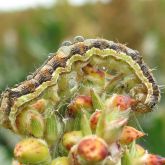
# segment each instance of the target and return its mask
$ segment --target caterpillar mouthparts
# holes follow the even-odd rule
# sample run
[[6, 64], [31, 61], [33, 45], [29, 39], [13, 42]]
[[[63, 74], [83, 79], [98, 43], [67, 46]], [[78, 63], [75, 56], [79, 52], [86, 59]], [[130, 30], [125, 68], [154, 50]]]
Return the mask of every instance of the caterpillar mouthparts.
[[16, 120], [18, 115], [24, 110], [32, 106], [39, 100], [43, 98], [57, 110], [61, 101], [70, 98], [78, 92], [82, 93], [88, 93], [88, 88], [96, 88], [100, 94], [104, 91], [107, 97], [113, 93], [126, 94], [130, 96], [136, 100], [136, 103], [133, 107], [133, 109], [141, 112], [147, 112], [152, 110], [155, 105], [160, 101], [160, 90], [150, 70], [144, 62], [138, 51], [129, 48], [122, 44], [103, 39], [85, 39], [80, 36], [75, 37], [73, 42], [65, 41], [58, 50], [49, 57], [40, 68], [39, 68], [24, 81], [12, 88], [7, 89], [1, 94], [0, 105], [0, 123], [7, 128], [11, 128], [16, 131]]

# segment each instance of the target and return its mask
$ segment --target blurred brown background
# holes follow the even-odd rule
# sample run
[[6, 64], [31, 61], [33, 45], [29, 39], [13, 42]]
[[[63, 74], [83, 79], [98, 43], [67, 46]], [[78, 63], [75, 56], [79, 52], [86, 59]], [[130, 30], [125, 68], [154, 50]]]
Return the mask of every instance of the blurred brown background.
[[[55, 4], [48, 8], [42, 7], [17, 11], [0, 12], [0, 90], [3, 91], [7, 86], [11, 86], [25, 79], [26, 76], [40, 66], [47, 57], [48, 53], [56, 51], [60, 44], [63, 40], [72, 38], [77, 35], [82, 35], [86, 38], [90, 38], [101, 37], [118, 42], [126, 43], [128, 47], [139, 50], [148, 65], [155, 70], [153, 72], [159, 85], [165, 84], [165, 0], [107, 0], [87, 1], [82, 5], [78, 6], [71, 4], [66, 0], [58, 0]], [[151, 152], [164, 156], [165, 156], [165, 97], [163, 92], [161, 102], [155, 110], [154, 112], [140, 116], [135, 123], [137, 127], [141, 126], [148, 135], [139, 142]], [[17, 140], [17, 137], [7, 131], [0, 129], [0, 164], [9, 165], [12, 154], [12, 148]]]

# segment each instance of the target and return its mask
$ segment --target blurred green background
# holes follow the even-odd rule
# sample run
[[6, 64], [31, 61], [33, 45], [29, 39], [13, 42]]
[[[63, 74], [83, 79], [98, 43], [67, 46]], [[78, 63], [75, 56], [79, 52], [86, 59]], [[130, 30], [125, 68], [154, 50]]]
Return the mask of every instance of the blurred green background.
[[[85, 1], [86, 3], [78, 6], [71, 4], [66, 0], [59, 0], [52, 6], [48, 8], [41, 7], [19, 11], [4, 12], [0, 12], [0, 90], [3, 91], [6, 87], [11, 86], [25, 79], [26, 76], [40, 66], [47, 57], [48, 53], [56, 51], [62, 41], [68, 39], [72, 38], [77, 35], [82, 35], [86, 38], [90, 38], [101, 37], [118, 42], [126, 43], [128, 47], [139, 50], [148, 65], [155, 70], [153, 72], [157, 80], [158, 84], [162, 86], [162, 97], [161, 102], [153, 113], [145, 114], [133, 119], [138, 127], [139, 124], [148, 135], [139, 142], [152, 153], [154, 153], [165, 156], [165, 115], [164, 104], [165, 96], [163, 93], [163, 84], [165, 84], [165, 0], [109, 0]], [[7, 165], [11, 164], [12, 149], [18, 138], [10, 132], [0, 128], [0, 164]]]

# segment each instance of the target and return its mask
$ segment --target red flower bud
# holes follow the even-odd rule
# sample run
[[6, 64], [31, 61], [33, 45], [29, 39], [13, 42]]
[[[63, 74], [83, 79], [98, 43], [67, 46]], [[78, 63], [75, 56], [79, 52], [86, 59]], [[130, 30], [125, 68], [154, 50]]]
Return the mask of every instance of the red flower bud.
[[92, 100], [90, 96], [86, 96], [82, 95], [81, 96], [77, 96], [70, 104], [68, 107], [68, 114], [71, 116], [73, 116], [82, 108], [86, 110], [90, 111], [94, 110], [92, 108]]
[[96, 77], [100, 78], [98, 77], [103, 78], [105, 77], [105, 73], [102, 71], [91, 66], [92, 65], [88, 65], [82, 69], [88, 74], [92, 75], [93, 76], [98, 76]]
[[114, 104], [120, 108], [121, 110], [125, 110], [132, 106], [135, 102], [135, 100], [128, 96], [121, 95], [117, 95], [114, 101]]
[[96, 111], [91, 115], [90, 120], [90, 126], [93, 131], [95, 130], [100, 116], [101, 115], [101, 111], [99, 110]]
[[144, 133], [139, 131], [134, 128], [129, 126], [125, 126], [122, 133], [120, 137], [120, 143], [125, 144], [126, 144], [130, 143], [139, 138], [145, 135]]
[[147, 154], [143, 156], [142, 161], [142, 165], [164, 165], [165, 163], [165, 158], [155, 155], [151, 154]]
[[82, 139], [78, 145], [78, 146], [77, 150], [79, 155], [86, 160], [89, 161], [95, 162], [100, 161], [104, 159], [108, 156], [108, 148], [106, 143], [100, 138], [96, 136], [89, 136], [89, 137]]
[[35, 103], [31, 105], [31, 107], [39, 111], [40, 112], [44, 112], [44, 111], [46, 107], [46, 100], [42, 99], [39, 100], [35, 102]]

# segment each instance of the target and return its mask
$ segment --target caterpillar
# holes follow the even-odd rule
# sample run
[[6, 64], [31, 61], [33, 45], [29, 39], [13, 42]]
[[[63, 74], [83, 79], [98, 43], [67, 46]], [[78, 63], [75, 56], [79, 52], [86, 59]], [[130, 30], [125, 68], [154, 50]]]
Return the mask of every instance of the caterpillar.
[[[62, 101], [66, 96], [71, 94], [74, 89], [79, 90], [80, 87], [88, 76], [84, 68], [93, 66], [98, 70], [103, 70], [107, 73], [113, 74], [113, 78], [107, 79], [106, 88], [104, 83], [102, 90], [107, 90], [107, 95], [111, 94], [111, 90], [116, 90], [117, 93], [124, 92], [130, 95], [136, 99], [137, 103], [133, 110], [143, 112], [147, 112], [152, 110], [155, 105], [159, 102], [160, 98], [160, 91], [158, 86], [150, 70], [143, 60], [141, 56], [138, 51], [129, 48], [125, 45], [104, 39], [85, 39], [80, 36], [75, 37], [73, 42], [65, 41], [60, 48], [47, 59], [42, 66], [35, 71], [32, 75], [28, 76], [26, 80], [17, 85], [12, 88], [8, 88], [1, 94], [0, 105], [0, 122], [4, 127], [11, 128], [15, 131], [17, 131], [15, 126], [16, 116], [26, 107], [33, 104], [42, 97], [48, 99], [48, 94], [53, 96], [49, 99], [55, 108], [59, 103], [61, 99]], [[118, 77], [118, 83], [114, 85], [112, 89], [107, 84], [113, 84], [114, 78], [116, 75], [120, 75], [124, 75]], [[63, 95], [61, 94], [63, 90]], [[89, 69], [87, 69], [88, 73]]]

